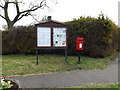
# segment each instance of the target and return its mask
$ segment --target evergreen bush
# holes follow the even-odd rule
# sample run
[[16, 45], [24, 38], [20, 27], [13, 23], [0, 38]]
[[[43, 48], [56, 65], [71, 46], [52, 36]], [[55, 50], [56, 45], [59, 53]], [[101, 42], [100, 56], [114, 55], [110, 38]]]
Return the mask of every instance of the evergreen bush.
[[[118, 38], [118, 33], [120, 33], [120, 27], [118, 30], [118, 28], [110, 19], [106, 17], [106, 18], [102, 15], [97, 18], [87, 17], [81, 17], [78, 19], [74, 19], [73, 21], [65, 22], [65, 23], [68, 27], [68, 54], [71, 55], [75, 55], [78, 53], [76, 49], [75, 50], [76, 42], [76, 37], [84, 37], [84, 41], [85, 49], [82, 51], [80, 51], [81, 55], [89, 56], [94, 57], [104, 57], [112, 54], [118, 50], [120, 50], [120, 48], [118, 48], [118, 40], [120, 44], [120, 38]], [[36, 41], [35, 26], [28, 26], [26, 27], [20, 26], [13, 29], [15, 30], [12, 31], [2, 31], [2, 53], [5, 54], [35, 54], [36, 45]], [[65, 51], [61, 50], [39, 50], [40, 55], [41, 54], [48, 53], [52, 54], [54, 53], [61, 54]]]

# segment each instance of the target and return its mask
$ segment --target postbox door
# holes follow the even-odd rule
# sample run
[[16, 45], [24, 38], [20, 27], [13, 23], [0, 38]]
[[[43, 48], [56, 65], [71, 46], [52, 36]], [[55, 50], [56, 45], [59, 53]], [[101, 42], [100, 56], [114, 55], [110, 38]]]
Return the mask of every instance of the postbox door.
[[79, 50], [83, 50], [84, 48], [84, 42], [82, 37], [82, 39], [80, 38], [76, 38], [76, 49]]

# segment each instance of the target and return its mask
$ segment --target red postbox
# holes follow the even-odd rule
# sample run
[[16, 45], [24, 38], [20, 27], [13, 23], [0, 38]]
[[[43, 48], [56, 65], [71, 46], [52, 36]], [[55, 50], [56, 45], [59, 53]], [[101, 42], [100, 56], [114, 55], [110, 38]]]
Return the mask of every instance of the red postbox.
[[76, 40], [76, 49], [79, 50], [84, 50], [84, 38], [82, 37], [77, 37]]

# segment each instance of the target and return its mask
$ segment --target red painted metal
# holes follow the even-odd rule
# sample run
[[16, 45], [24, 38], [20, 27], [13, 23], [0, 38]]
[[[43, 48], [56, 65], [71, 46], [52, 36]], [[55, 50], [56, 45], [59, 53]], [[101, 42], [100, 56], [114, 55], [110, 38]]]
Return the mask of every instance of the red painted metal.
[[84, 38], [82, 37], [77, 37], [76, 40], [76, 49], [79, 50], [84, 50]]

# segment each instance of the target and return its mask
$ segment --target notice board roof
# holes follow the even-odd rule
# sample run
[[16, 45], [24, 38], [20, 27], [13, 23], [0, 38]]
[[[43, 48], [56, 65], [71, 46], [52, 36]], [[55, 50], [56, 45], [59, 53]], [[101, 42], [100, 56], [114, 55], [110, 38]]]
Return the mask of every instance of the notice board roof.
[[42, 27], [66, 27], [66, 25], [56, 21], [50, 20], [45, 22], [40, 22], [39, 24], [35, 24], [35, 26]]

